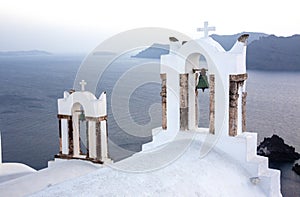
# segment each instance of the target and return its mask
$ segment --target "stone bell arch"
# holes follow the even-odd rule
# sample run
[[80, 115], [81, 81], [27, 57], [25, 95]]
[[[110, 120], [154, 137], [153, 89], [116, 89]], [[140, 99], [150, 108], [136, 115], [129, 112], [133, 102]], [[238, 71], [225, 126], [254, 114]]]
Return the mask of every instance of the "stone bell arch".
[[[84, 90], [84, 85], [86, 84], [83, 80], [81, 83], [83, 87], [81, 91], [74, 91], [64, 92], [64, 98], [58, 99], [58, 109], [59, 129], [60, 147], [60, 151], [56, 158], [77, 159], [88, 160], [97, 163], [111, 162], [108, 155], [107, 111], [106, 94], [104, 91], [98, 99], [90, 92]], [[84, 143], [86, 147], [86, 152], [81, 151], [81, 143]], [[80, 127], [80, 121], [84, 120], [85, 122], [84, 128]], [[80, 133], [84, 132], [86, 138], [82, 141]]]
[[[231, 49], [227, 51], [217, 42], [208, 36], [207, 31], [215, 28], [208, 28], [208, 23], [206, 22], [204, 28], [200, 29], [205, 31], [204, 37], [196, 40], [186, 41], [181, 42], [177, 39], [173, 37], [170, 38], [170, 53], [161, 56], [161, 67], [160, 71], [162, 82], [162, 128], [157, 128], [153, 129], [153, 141], [143, 146], [143, 150], [149, 150], [166, 144], [179, 142], [178, 145], [182, 143], [183, 136], [190, 137], [201, 136], [197, 139], [201, 142], [200, 155], [205, 156], [212, 148], [217, 148], [243, 165], [252, 178], [261, 180], [260, 185], [269, 196], [280, 196], [280, 172], [272, 169], [268, 169], [268, 160], [264, 157], [258, 156], [256, 152], [257, 142], [257, 133], [246, 132], [246, 98], [247, 94], [245, 84], [247, 79], [246, 66], [246, 62], [247, 34], [241, 35]], [[209, 86], [214, 90], [210, 95], [211, 105], [210, 116], [214, 116], [214, 123], [210, 123], [210, 129], [197, 128], [195, 114], [196, 108], [195, 89], [197, 76], [196, 78], [195, 73], [202, 67], [198, 62], [199, 54], [203, 55], [206, 59], [209, 76], [213, 76], [210, 80]], [[214, 125], [214, 132], [212, 132], [212, 125]]]
[[[198, 76], [203, 66], [199, 64], [199, 57], [204, 56], [207, 63], [205, 69], [208, 69], [210, 89], [210, 98], [211, 102], [210, 109], [210, 128], [209, 126], [210, 133], [214, 133], [215, 129], [215, 81], [218, 81], [220, 77], [215, 77], [216, 70], [216, 65], [211, 56], [209, 49], [193, 40], [186, 42], [182, 45], [176, 41], [175, 42], [170, 40], [170, 48], [172, 51], [167, 55], [163, 55], [161, 58], [161, 67], [162, 89], [162, 95], [166, 96], [162, 98], [164, 102], [162, 107], [163, 113], [163, 123], [162, 128], [167, 129], [170, 124], [169, 121], [175, 122], [179, 119], [179, 124], [177, 124], [177, 130], [196, 130], [198, 126], [197, 122], [197, 98], [195, 90]], [[178, 100], [178, 103], [174, 103], [176, 99]], [[178, 111], [176, 106], [180, 106]], [[179, 83], [179, 87], [175, 86]]]
[[245, 126], [246, 94], [244, 82], [247, 80], [246, 65], [246, 41], [249, 35], [242, 35], [237, 41], [230, 51], [225, 51], [223, 47], [211, 38], [207, 37], [198, 40], [184, 41], [181, 43], [174, 37], [170, 38], [170, 53], [161, 56], [161, 69], [162, 89], [161, 93], [162, 99], [162, 128], [165, 130], [198, 130], [197, 119], [197, 107], [195, 87], [196, 85], [197, 73], [202, 69], [199, 63], [199, 56], [204, 56], [207, 62], [207, 71], [209, 75], [210, 95], [209, 117], [210, 119], [209, 133], [214, 134], [218, 132], [226, 136], [235, 136], [240, 134], [246, 130]]

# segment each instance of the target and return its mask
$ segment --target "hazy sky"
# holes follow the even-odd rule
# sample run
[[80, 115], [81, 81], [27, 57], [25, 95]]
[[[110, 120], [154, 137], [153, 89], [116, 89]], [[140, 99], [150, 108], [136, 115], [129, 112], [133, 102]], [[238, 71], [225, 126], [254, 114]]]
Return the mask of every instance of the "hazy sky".
[[244, 31], [262, 32], [279, 36], [289, 36], [295, 34], [300, 34], [300, 16], [299, 1], [293, 0], [278, 1], [272, 0], [250, 0], [246, 1], [238, 0], [224, 0], [220, 1], [214, 0], [198, 0], [194, 1], [190, 0], [177, 1], [155, 0], [148, 1], [136, 0], [111, 0], [107, 1], [95, 0], [78, 1], [64, 0], [0, 0], [0, 51], [7, 50], [22, 50], [39, 49], [54, 52], [89, 52], [99, 44], [103, 39], [120, 32], [134, 28], [145, 27], [161, 27], [170, 28], [186, 34], [194, 38], [203, 36], [195, 31], [197, 27], [202, 27], [204, 21], [209, 21], [210, 25], [216, 26], [216, 34], [232, 34]]

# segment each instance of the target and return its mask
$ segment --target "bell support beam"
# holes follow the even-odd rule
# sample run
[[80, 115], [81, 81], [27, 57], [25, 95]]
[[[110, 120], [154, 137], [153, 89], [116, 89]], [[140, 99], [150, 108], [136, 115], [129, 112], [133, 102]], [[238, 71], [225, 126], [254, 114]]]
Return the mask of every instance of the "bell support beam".
[[204, 69], [206, 71], [208, 71], [208, 69], [200, 68], [195, 68], [191, 70], [194, 72], [192, 73], [197, 73], [195, 72], [200, 71]]

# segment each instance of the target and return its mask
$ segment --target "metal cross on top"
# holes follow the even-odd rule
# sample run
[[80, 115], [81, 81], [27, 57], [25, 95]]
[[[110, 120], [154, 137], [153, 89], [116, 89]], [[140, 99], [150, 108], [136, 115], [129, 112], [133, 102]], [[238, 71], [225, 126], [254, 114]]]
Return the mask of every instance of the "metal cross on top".
[[207, 38], [208, 36], [209, 31], [216, 31], [216, 28], [214, 27], [210, 27], [209, 28], [208, 23], [206, 20], [204, 23], [204, 27], [202, 28], [197, 28], [197, 31], [203, 31], [204, 33], [204, 38]]
[[79, 84], [81, 85], [81, 91], [85, 91], [85, 85], [87, 85], [87, 81], [86, 83], [83, 79]]

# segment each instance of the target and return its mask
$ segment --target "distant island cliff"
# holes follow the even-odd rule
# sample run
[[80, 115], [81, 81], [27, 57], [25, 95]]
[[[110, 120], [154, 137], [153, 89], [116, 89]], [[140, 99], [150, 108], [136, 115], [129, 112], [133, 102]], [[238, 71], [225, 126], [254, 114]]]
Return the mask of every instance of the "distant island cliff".
[[273, 35], [269, 35], [271, 36], [261, 38], [249, 44], [248, 48], [247, 59], [247, 64], [248, 68], [252, 69], [267, 70], [283, 70], [296, 71], [300, 71], [300, 35], [295, 35], [288, 37], [278, 37]]
[[161, 55], [164, 55], [169, 53], [169, 45], [167, 44], [162, 44], [154, 43], [154, 44], [150, 46], [150, 47], [143, 50], [138, 53], [137, 55], [131, 57], [140, 58], [144, 58], [159, 59]]
[[46, 51], [38, 50], [30, 50], [28, 51], [0, 51], [0, 56], [29, 56], [44, 55], [52, 55], [52, 53]]
[[[248, 41], [247, 54], [247, 68], [251, 70], [255, 70], [286, 71], [300, 71], [300, 35], [295, 35], [288, 37], [278, 37], [274, 35], [269, 35], [262, 33], [246, 32], [232, 35], [218, 35], [214, 34], [210, 36], [215, 40], [220, 43], [225, 50], [229, 50], [233, 46], [237, 39], [241, 34], [246, 33], [251, 34]], [[159, 59], [162, 54], [168, 54], [169, 50], [169, 45], [154, 43], [153, 45], [146, 49], [140, 52], [132, 57], [139, 58], [148, 58]]]

